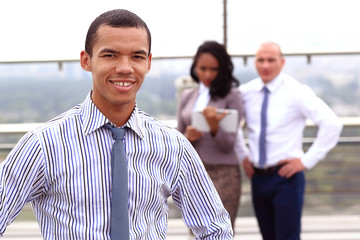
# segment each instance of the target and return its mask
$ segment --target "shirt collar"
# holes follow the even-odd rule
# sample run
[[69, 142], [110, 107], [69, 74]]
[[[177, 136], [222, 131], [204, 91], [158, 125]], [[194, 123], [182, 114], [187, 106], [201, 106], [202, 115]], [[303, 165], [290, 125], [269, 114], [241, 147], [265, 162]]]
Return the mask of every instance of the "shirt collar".
[[269, 91], [269, 92], [273, 92], [277, 90], [280, 86], [282, 83], [284, 78], [282, 77], [283, 73], [281, 71], [280, 74], [271, 81], [269, 83], [265, 84], [262, 82], [261, 78], [259, 78], [261, 83], [260, 85], [259, 83], [258, 90], [261, 91], [266, 86]]
[[143, 125], [144, 124], [142, 119], [141, 117], [141, 113], [142, 113], [138, 108], [136, 104], [134, 110], [132, 113], [128, 121], [125, 125], [129, 128], [133, 130], [139, 137], [143, 139], [145, 135]]
[[[95, 105], [91, 99], [91, 95], [92, 91], [90, 91], [83, 103], [80, 105], [81, 111], [81, 115], [82, 123], [85, 135], [88, 135], [107, 124], [107, 123], [111, 123], [109, 119], [107, 119]], [[133, 130], [140, 138], [144, 138], [145, 135], [143, 129], [142, 131], [143, 122], [139, 114], [140, 110], [135, 106], [134, 110], [131, 115], [125, 126]]]
[[204, 94], [209, 94], [209, 89], [210, 91], [209, 87], [205, 86], [202, 82], [200, 82], [199, 87], [199, 95]]

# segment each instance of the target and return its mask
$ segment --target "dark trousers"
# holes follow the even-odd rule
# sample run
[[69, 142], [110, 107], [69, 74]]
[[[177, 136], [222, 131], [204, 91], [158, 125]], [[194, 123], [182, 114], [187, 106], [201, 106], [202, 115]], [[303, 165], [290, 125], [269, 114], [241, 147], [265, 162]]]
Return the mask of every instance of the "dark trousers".
[[252, 185], [252, 197], [255, 213], [260, 229], [262, 236], [264, 240], [300, 240], [301, 224], [301, 217], [304, 198], [305, 180], [304, 173], [300, 172], [288, 179], [281, 177], [276, 173], [265, 175], [254, 174], [251, 181]]

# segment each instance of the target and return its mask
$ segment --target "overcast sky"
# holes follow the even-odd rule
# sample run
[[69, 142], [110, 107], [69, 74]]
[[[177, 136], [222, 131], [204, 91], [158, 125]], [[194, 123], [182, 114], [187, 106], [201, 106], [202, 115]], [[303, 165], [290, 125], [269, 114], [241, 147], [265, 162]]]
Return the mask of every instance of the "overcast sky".
[[[223, 0], [70, 0], [0, 0], [0, 61], [47, 60], [78, 59], [80, 52], [83, 48], [86, 32], [92, 20], [105, 11], [117, 8], [129, 9], [139, 15], [148, 25], [152, 33], [153, 41], [152, 51], [154, 56], [193, 55], [199, 45], [206, 40], [215, 40], [223, 43]], [[304, 0], [300, 1], [286, 0], [228, 0], [228, 51], [232, 54], [253, 54], [261, 42], [269, 40], [279, 42], [284, 52], [297, 52], [360, 51], [360, 0]]]

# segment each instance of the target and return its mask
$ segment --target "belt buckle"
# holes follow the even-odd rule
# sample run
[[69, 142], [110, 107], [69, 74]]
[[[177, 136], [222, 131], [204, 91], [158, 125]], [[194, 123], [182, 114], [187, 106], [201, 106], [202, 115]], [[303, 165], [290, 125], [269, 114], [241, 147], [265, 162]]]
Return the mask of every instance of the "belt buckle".
[[281, 165], [277, 165], [266, 168], [263, 169], [254, 167], [255, 172], [261, 175], [270, 175], [275, 173], [285, 164], [279, 164]]

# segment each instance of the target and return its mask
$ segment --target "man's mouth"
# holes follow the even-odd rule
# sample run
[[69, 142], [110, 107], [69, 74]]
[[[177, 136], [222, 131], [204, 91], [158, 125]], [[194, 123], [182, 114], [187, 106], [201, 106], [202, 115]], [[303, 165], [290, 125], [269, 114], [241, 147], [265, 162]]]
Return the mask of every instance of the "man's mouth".
[[123, 87], [123, 86], [126, 87], [132, 85], [132, 82], [113, 82], [115, 85]]

